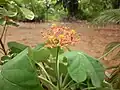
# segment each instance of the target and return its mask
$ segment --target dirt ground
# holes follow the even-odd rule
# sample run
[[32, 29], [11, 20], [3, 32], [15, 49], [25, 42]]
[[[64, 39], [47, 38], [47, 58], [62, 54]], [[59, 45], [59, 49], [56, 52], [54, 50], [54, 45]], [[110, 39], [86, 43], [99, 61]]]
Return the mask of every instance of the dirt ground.
[[[120, 41], [120, 26], [111, 25], [104, 27], [94, 27], [88, 24], [86, 24], [79, 22], [66, 23], [62, 22], [54, 22], [57, 23], [59, 25], [63, 25], [68, 26], [80, 33], [81, 37], [80, 44], [75, 45], [77, 46], [72, 47], [73, 50], [80, 50], [87, 53], [88, 54], [93, 56], [97, 58], [100, 58], [98, 57], [102, 56], [105, 46], [109, 43], [114, 41], [115, 42]], [[41, 36], [41, 30], [45, 30], [50, 27], [51, 23], [20, 23], [20, 26], [16, 28], [17, 27], [10, 27], [8, 28], [7, 37], [7, 42], [10, 41], [16, 41], [24, 44], [29, 45], [32, 47], [33, 47], [39, 43], [43, 42], [44, 41], [42, 37]], [[101, 61], [106, 65], [110, 66], [111, 65], [116, 64], [119, 62], [108, 60], [110, 59], [106, 59]]]

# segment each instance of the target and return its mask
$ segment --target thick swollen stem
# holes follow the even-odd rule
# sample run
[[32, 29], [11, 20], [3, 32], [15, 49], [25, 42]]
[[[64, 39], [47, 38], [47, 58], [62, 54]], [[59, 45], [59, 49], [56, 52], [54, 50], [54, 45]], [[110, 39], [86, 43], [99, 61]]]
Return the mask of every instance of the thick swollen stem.
[[60, 47], [58, 45], [57, 50], [56, 54], [57, 52], [56, 57], [56, 70], [57, 78], [57, 82], [58, 90], [61, 90], [60, 81], [60, 77], [59, 66], [59, 62], [58, 58], [59, 52]]

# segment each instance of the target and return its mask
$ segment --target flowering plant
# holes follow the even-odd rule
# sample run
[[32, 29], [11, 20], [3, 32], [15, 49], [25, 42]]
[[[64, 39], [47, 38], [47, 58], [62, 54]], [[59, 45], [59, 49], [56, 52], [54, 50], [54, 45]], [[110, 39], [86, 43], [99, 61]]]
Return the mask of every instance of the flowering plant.
[[1, 67], [0, 72], [0, 90], [51, 90], [81, 90], [94, 89], [98, 89], [103, 90], [103, 86], [102, 85], [104, 78], [104, 69], [101, 63], [96, 59], [80, 51], [65, 50], [64, 48], [66, 48], [70, 45], [74, 45], [79, 42], [80, 38], [79, 39], [79, 34], [74, 30], [69, 29], [71, 28], [60, 26], [52, 25], [52, 26], [48, 31], [47, 33], [42, 32], [43, 38], [47, 39], [46, 40], [44, 44], [40, 44], [36, 46], [36, 47], [32, 49], [29, 47], [18, 43], [12, 42], [11, 42], [7, 45], [10, 46], [10, 51], [11, 49], [12, 53], [17, 53], [13, 59], [9, 58], [5, 59], [9, 62], [7, 62]]
[[[102, 80], [104, 79], [104, 73], [102, 65], [100, 63], [96, 63], [97, 60], [93, 58], [82, 52], [68, 50], [67, 52], [65, 51], [61, 52], [63, 53], [58, 53], [62, 50], [60, 49], [67, 48], [67, 50], [69, 45], [74, 45], [80, 41], [80, 36], [75, 30], [71, 29], [68, 27], [62, 26], [58, 26], [55, 24], [53, 24], [49, 30], [48, 29], [47, 33], [43, 32], [42, 33], [43, 38], [46, 39], [44, 47], [46, 48], [50, 48], [49, 50], [56, 53], [55, 56], [55, 62], [51, 60], [48, 61], [47, 64], [50, 67], [46, 69], [48, 69], [52, 67], [53, 71], [53, 72], [49, 73], [49, 75], [54, 72], [55, 74], [56, 75], [52, 76], [56, 78], [56, 85], [58, 86], [51, 85], [57, 88], [54, 89], [59, 90], [71, 90], [71, 83], [73, 83], [78, 82], [76, 84], [80, 83], [86, 80], [87, 78], [87, 74], [89, 74], [92, 81], [92, 85], [96, 87], [93, 88], [101, 87]], [[95, 62], [93, 63], [96, 67], [97, 65], [101, 68], [98, 69], [100, 70], [102, 75], [103, 75], [100, 80], [99, 76], [98, 78], [99, 74], [95, 79], [90, 73], [93, 73], [94, 76], [95, 74], [94, 70], [89, 70], [87, 69], [92, 69], [92, 66], [95, 70], [95, 67], [91, 65], [90, 66], [90, 62]], [[53, 64], [54, 62], [54, 68], [49, 64]], [[98, 79], [97, 83], [96, 84], [96, 79]], [[97, 69], [96, 72], [99, 72]], [[63, 69], [65, 70], [61, 70], [61, 68]], [[77, 89], [72, 89], [75, 90]], [[45, 61], [44, 63], [46, 63]], [[66, 60], [68, 61], [65, 61]]]

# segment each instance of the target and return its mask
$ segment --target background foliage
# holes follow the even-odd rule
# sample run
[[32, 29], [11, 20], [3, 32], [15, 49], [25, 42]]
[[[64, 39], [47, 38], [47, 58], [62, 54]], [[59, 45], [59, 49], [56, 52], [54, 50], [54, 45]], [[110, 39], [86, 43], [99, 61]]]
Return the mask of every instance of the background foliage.
[[[59, 20], [68, 19], [72, 17], [73, 18], [85, 20], [90, 20], [96, 17], [100, 14], [101, 15], [100, 13], [106, 10], [107, 10], [108, 13], [108, 10], [115, 9], [119, 9], [120, 4], [119, 6], [120, 1], [118, 0], [12, 0], [15, 2], [20, 6], [27, 9], [31, 10], [35, 15], [35, 17], [33, 21], [37, 21], [54, 20]], [[18, 15], [14, 18], [17, 20], [22, 21], [29, 21], [24, 17], [20, 15], [22, 14], [16, 14]], [[107, 15], [106, 12], [105, 15]], [[103, 16], [103, 13], [102, 14]]]

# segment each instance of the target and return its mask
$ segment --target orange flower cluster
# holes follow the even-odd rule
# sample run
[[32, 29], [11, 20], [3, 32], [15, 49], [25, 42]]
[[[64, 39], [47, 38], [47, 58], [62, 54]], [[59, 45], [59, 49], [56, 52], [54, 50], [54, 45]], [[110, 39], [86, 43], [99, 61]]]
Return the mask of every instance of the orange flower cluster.
[[73, 45], [79, 41], [79, 35], [74, 31], [76, 30], [71, 30], [70, 28], [62, 26], [57, 26], [54, 24], [53, 24], [50, 29], [50, 31], [49, 29], [47, 33], [42, 33], [43, 37], [48, 40], [45, 42], [45, 46], [48, 47], [52, 48], [55, 47], [60, 46], [61, 47], [65, 47], [69, 45]]

